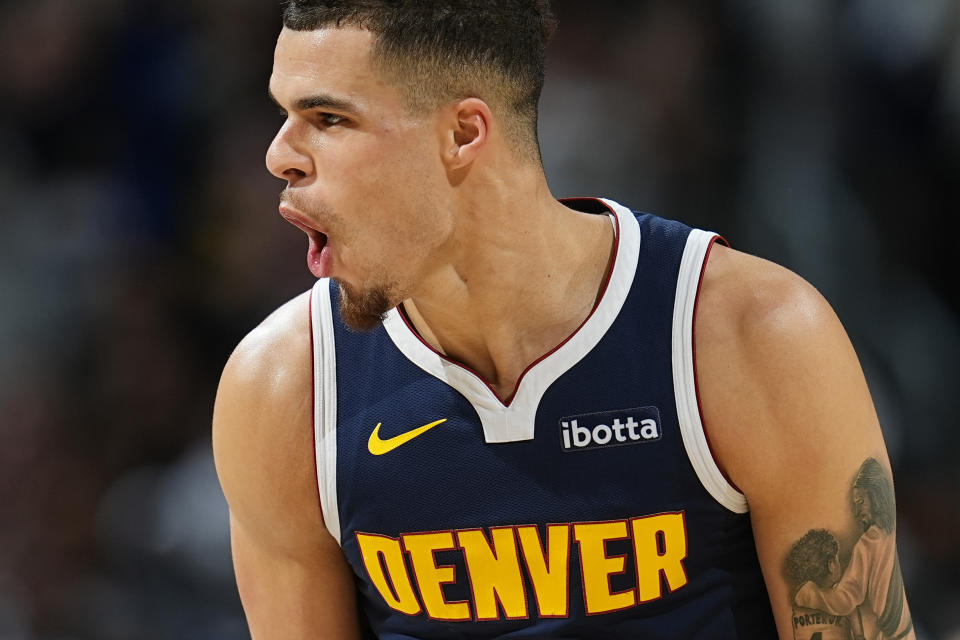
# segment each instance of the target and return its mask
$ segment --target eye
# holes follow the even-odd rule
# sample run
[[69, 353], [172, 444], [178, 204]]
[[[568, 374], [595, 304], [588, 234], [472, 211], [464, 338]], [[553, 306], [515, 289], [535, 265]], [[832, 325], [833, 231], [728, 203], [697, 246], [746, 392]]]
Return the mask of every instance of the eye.
[[334, 126], [345, 123], [346, 119], [338, 114], [326, 113], [322, 112], [318, 114], [319, 121], [325, 126]]

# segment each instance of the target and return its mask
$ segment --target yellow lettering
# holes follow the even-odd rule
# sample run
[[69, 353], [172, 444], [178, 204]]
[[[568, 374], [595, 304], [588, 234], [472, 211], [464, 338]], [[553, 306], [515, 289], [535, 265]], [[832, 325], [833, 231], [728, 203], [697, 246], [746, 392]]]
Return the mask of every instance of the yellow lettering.
[[[636, 518], [631, 520], [637, 572], [637, 580], [641, 603], [662, 598], [660, 574], [665, 577], [669, 592], [686, 585], [688, 580], [682, 561], [687, 557], [687, 539], [683, 512]], [[658, 536], [662, 536], [663, 552], [661, 552]]]
[[569, 605], [568, 589], [570, 524], [554, 524], [547, 527], [547, 545], [545, 551], [536, 526], [518, 526], [517, 531], [526, 566], [532, 581], [540, 618], [567, 617]]
[[402, 536], [403, 544], [410, 556], [414, 574], [428, 615], [432, 618], [441, 620], [458, 621], [471, 620], [470, 605], [464, 601], [446, 602], [441, 585], [456, 582], [455, 567], [448, 565], [438, 566], [434, 554], [439, 551], [451, 550], [455, 548], [452, 531], [443, 532], [410, 534]]
[[625, 570], [625, 556], [606, 556], [606, 541], [629, 538], [626, 520], [595, 523], [579, 523], [574, 525], [574, 535], [580, 546], [580, 553], [586, 611], [590, 615], [616, 611], [636, 605], [636, 591], [632, 589], [611, 594], [609, 577], [621, 573]]
[[420, 614], [421, 608], [413, 589], [405, 563], [399, 540], [385, 536], [368, 534], [357, 532], [356, 537], [364, 564], [372, 582], [390, 607], [408, 615]]
[[457, 532], [458, 543], [464, 552], [474, 598], [474, 608], [478, 620], [499, 620], [498, 599], [508, 619], [527, 618], [527, 602], [513, 529], [500, 527], [490, 529], [492, 545], [487, 540], [482, 530], [462, 530]]

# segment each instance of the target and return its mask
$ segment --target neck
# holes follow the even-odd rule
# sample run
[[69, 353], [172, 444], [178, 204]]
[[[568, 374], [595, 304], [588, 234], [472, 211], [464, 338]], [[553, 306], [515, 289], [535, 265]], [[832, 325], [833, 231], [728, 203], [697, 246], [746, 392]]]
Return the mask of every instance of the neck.
[[585, 321], [595, 307], [609, 267], [614, 230], [608, 217], [576, 212], [557, 202], [550, 194], [542, 179], [527, 199], [516, 199], [512, 189], [485, 189], [483, 204], [461, 209], [450, 258], [442, 263], [402, 305], [420, 335], [438, 351], [480, 373], [502, 398], [512, 396], [516, 383], [527, 366], [563, 342]]

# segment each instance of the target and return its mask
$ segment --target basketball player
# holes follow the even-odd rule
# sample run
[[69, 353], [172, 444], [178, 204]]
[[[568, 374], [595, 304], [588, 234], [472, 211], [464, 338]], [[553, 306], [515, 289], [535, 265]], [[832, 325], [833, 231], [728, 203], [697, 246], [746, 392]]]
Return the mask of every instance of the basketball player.
[[[546, 0], [290, 0], [276, 47], [269, 92], [286, 117], [267, 153], [268, 169], [285, 182], [278, 212], [308, 236], [307, 268], [320, 280], [313, 289], [281, 307], [243, 340], [224, 369], [213, 419], [217, 467], [231, 511], [231, 534], [237, 581], [253, 637], [259, 640], [382, 638], [792, 638], [794, 594], [783, 573], [788, 551], [810, 529], [836, 531], [842, 558], [863, 528], [849, 509], [850, 489], [863, 462], [873, 458], [887, 476], [890, 469], [872, 402], [851, 344], [828, 304], [802, 279], [771, 263], [728, 249], [714, 235], [596, 198], [557, 202], [544, 179], [535, 131], [545, 46], [555, 26]], [[905, 597], [900, 593], [894, 629], [910, 628]]]

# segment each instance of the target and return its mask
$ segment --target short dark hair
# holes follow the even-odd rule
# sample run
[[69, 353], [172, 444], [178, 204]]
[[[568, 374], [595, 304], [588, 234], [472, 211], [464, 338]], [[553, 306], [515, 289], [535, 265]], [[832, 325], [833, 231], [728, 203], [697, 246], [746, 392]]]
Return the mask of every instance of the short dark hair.
[[788, 582], [796, 586], [800, 586], [809, 581], [821, 584], [830, 575], [829, 562], [838, 555], [839, 545], [835, 537], [828, 531], [824, 529], [815, 529], [810, 531], [795, 543], [790, 550], [786, 560], [785, 571]]
[[508, 137], [515, 139], [517, 148], [539, 158], [537, 138], [537, 109], [544, 78], [546, 46], [558, 26], [548, 0], [283, 0], [283, 25], [289, 29], [303, 31], [327, 27], [354, 26], [369, 30], [375, 38], [372, 54], [373, 63], [387, 78], [395, 78], [404, 93], [410, 107], [414, 111], [437, 107], [449, 100], [476, 96], [503, 110], [500, 114]]

